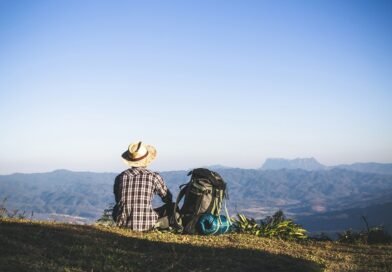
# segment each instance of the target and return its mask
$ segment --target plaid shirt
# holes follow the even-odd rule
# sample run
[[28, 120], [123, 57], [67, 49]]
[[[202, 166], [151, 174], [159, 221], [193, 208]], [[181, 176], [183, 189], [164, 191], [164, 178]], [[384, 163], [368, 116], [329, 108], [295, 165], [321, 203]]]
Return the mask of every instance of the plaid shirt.
[[116, 222], [118, 226], [125, 226], [131, 228], [132, 230], [143, 231], [151, 229], [155, 224], [159, 216], [153, 211], [151, 202], [155, 194], [158, 194], [163, 200], [170, 193], [162, 178], [158, 173], [152, 172], [145, 168], [130, 168], [117, 176], [114, 185], [114, 192], [116, 203], [118, 206], [118, 212]]

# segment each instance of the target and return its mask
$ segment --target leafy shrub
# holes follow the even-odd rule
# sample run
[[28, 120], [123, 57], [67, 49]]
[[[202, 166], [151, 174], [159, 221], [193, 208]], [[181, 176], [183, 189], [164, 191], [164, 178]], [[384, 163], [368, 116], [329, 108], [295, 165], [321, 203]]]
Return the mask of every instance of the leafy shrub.
[[[26, 211], [21, 212], [23, 211], [15, 210], [11, 211], [7, 209], [5, 204], [7, 200], [5, 197], [0, 205], [0, 218], [13, 218], [22, 219], [26, 219]], [[31, 217], [33, 217], [33, 211], [31, 214]]]
[[267, 217], [258, 224], [254, 218], [248, 218], [241, 214], [237, 215], [238, 219], [234, 218], [233, 220], [234, 224], [234, 231], [241, 233], [247, 233], [263, 237], [278, 238], [286, 240], [298, 240], [307, 238], [306, 231], [300, 225], [296, 224], [290, 219], [286, 218], [282, 211], [278, 211], [272, 216]]
[[259, 224], [258, 225], [254, 218], [248, 218], [241, 214], [237, 214], [238, 219], [233, 218], [232, 220], [233, 222], [234, 230], [239, 233], [246, 233], [256, 235], [260, 235], [261, 231], [261, 228]]
[[338, 233], [338, 241], [343, 243], [356, 244], [384, 244], [391, 243], [392, 241], [392, 237], [387, 233], [383, 227], [384, 226], [376, 226], [378, 227], [373, 227], [368, 230], [365, 230], [357, 232], [352, 230], [347, 230], [342, 233]]
[[351, 230], [347, 230], [342, 233], [338, 233], [338, 241], [343, 243], [358, 244], [386, 244], [392, 242], [392, 238], [390, 234], [385, 230], [383, 226], [369, 227], [366, 217], [362, 216], [362, 218], [366, 225], [366, 229], [358, 232]]
[[383, 226], [377, 226], [379, 227], [375, 227], [371, 228], [367, 234], [366, 238], [366, 242], [369, 244], [392, 243], [392, 237], [385, 230]]
[[338, 240], [339, 242], [352, 244], [363, 243], [363, 238], [360, 232], [356, 232], [351, 229], [350, 229], [338, 234]]
[[96, 224], [101, 225], [108, 226], [113, 227], [111, 226], [115, 226], [115, 223], [112, 217], [112, 213], [114, 204], [109, 204], [107, 208], [105, 209], [104, 210], [102, 215], [96, 222]]

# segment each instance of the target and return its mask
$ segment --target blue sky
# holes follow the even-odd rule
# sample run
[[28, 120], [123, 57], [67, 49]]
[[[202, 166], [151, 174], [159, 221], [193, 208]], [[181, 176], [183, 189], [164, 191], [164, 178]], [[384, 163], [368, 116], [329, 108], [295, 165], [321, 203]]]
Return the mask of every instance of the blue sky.
[[130, 142], [140, 139], [157, 147], [158, 157], [151, 167], [157, 170], [186, 169], [203, 165], [218, 164], [248, 168], [260, 167], [267, 157], [314, 157], [326, 165], [371, 161], [392, 163], [392, 1], [118, 1], [36, 1], [0, 0], [0, 173], [52, 171], [59, 168], [94, 171], [119, 171], [124, 168], [120, 156]]

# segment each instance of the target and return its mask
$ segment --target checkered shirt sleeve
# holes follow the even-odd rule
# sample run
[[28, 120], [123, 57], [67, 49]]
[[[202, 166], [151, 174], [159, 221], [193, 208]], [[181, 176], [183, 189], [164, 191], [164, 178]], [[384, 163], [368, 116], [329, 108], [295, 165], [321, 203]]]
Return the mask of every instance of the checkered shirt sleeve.
[[151, 202], [155, 194], [158, 194], [161, 198], [165, 197], [168, 192], [168, 189], [161, 176], [157, 173], [152, 172], [144, 168], [130, 168], [116, 177], [114, 188], [115, 199], [119, 209], [117, 220], [117, 226], [125, 226], [131, 228], [132, 230], [143, 231], [151, 229], [155, 224], [158, 218], [158, 216], [153, 210]]

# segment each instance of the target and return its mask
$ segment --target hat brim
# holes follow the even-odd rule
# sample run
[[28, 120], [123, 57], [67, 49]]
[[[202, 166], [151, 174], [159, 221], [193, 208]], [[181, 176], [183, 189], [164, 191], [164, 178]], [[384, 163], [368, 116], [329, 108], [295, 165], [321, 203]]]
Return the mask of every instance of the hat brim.
[[148, 150], [148, 154], [147, 157], [141, 160], [136, 161], [132, 161], [131, 156], [129, 150], [126, 150], [122, 155], [123, 161], [130, 167], [145, 167], [149, 165], [156, 157], [157, 153], [155, 147], [154, 147], [150, 145], [145, 145], [146, 149]]

